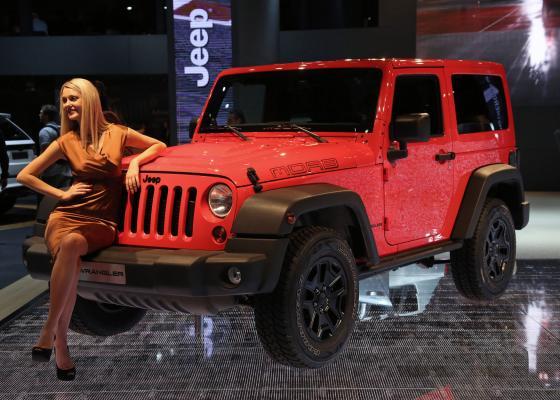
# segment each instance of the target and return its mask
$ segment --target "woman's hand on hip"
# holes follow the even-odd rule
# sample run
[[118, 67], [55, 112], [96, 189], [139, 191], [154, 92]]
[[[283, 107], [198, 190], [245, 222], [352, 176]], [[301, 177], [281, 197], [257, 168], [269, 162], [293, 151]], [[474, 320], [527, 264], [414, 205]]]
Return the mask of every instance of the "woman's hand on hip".
[[126, 188], [129, 193], [132, 194], [139, 190], [140, 185], [139, 168], [138, 163], [132, 160], [129, 165], [126, 175], [125, 182]]
[[76, 183], [74, 184], [64, 192], [60, 200], [65, 201], [71, 200], [72, 199], [78, 196], [80, 196], [84, 195], [88, 193], [92, 190], [92, 185], [81, 182], [80, 183]]

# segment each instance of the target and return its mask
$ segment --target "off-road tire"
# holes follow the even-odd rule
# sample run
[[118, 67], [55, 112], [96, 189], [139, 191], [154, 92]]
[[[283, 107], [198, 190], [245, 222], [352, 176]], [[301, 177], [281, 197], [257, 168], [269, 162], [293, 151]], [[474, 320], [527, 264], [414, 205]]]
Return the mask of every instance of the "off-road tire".
[[358, 294], [357, 272], [354, 257], [348, 244], [336, 231], [322, 227], [307, 227], [292, 233], [277, 287], [272, 293], [255, 297], [255, 318], [257, 333], [266, 352], [276, 361], [289, 366], [303, 368], [319, 368], [337, 356], [345, 346], [353, 329], [357, 312]]
[[70, 329], [76, 332], [92, 336], [110, 336], [125, 332], [131, 329], [143, 318], [147, 311], [143, 309], [127, 307], [123, 306], [101, 303], [78, 296], [76, 302], [70, 323]]
[[515, 252], [516, 248], [515, 229], [511, 214], [505, 203], [499, 199], [489, 198], [486, 202], [479, 218], [473, 237], [465, 241], [464, 246], [460, 249], [451, 252], [451, 267], [453, 279], [458, 290], [463, 296], [474, 301], [485, 302], [495, 300], [504, 293], [514, 273], [516, 256]]
[[1, 195], [0, 198], [0, 215], [1, 215], [8, 211], [13, 207], [16, 202], [17, 198], [14, 196], [5, 195]]

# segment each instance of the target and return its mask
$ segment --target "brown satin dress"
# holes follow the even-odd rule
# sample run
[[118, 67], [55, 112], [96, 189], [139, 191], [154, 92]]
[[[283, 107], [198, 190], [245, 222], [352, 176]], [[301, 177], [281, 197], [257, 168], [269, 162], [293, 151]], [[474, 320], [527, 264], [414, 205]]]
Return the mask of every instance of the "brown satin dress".
[[75, 232], [84, 236], [88, 244], [88, 253], [110, 246], [115, 240], [117, 233], [117, 219], [122, 190], [121, 161], [127, 134], [129, 128], [123, 126], [111, 124], [104, 134], [102, 147], [97, 154], [90, 145], [86, 151], [82, 146], [79, 135], [72, 131], [61, 136], [57, 141], [60, 148], [71, 166], [74, 183], [84, 182], [92, 185], [92, 190], [88, 193], [65, 202], [60, 201], [49, 217], [45, 232], [45, 240], [53, 260], [57, 257], [61, 239], [70, 233]]

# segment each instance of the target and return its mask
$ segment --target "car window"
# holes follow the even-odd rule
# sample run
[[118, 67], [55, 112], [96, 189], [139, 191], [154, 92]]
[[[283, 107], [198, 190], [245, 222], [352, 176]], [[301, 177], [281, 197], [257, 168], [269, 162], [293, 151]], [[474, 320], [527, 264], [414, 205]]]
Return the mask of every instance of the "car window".
[[395, 92], [392, 113], [392, 119], [393, 121], [399, 116], [407, 114], [420, 113], [428, 113], [430, 117], [431, 127], [431, 136], [439, 136], [443, 134], [442, 108], [441, 103], [440, 87], [438, 77], [434, 75], [402, 75], [397, 77], [395, 87]]
[[12, 123], [7, 119], [2, 118], [0, 121], [0, 132], [6, 141], [21, 140], [31, 140], [22, 130], [18, 128]]
[[508, 125], [507, 111], [502, 81], [499, 76], [481, 75], [452, 75], [452, 83], [457, 121], [457, 128], [459, 133], [462, 134], [507, 129]]

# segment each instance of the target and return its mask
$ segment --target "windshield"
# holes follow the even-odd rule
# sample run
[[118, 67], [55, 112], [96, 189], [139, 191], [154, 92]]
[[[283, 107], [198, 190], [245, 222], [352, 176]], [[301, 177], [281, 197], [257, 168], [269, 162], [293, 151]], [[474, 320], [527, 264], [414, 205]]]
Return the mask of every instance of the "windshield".
[[0, 118], [0, 133], [6, 141], [25, 140], [31, 140], [22, 130], [18, 128], [12, 123], [8, 119]]
[[380, 88], [381, 71], [377, 69], [346, 69], [316, 69], [266, 72], [225, 76], [220, 79], [216, 85], [203, 118], [199, 132], [206, 133], [231, 131], [227, 126], [233, 126], [244, 131], [270, 128], [294, 130], [293, 124], [316, 131], [371, 132]]

